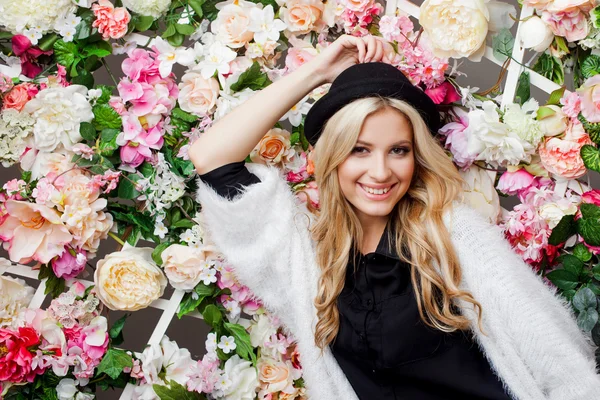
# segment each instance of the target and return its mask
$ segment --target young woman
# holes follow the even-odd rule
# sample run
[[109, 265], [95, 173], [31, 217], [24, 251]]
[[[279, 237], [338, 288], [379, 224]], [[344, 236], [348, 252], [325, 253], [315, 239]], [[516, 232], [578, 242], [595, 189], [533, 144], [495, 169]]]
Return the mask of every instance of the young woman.
[[[203, 207], [203, 218], [210, 237], [236, 269], [238, 279], [250, 288], [297, 339], [309, 398], [318, 400], [379, 399], [591, 399], [600, 396], [600, 379], [595, 371], [593, 345], [579, 330], [567, 305], [513, 252], [499, 230], [458, 200], [463, 187], [460, 175], [432, 135], [440, 127], [435, 105], [394, 67], [379, 61], [387, 61], [385, 44], [373, 36], [358, 38], [343, 35], [313, 60], [259, 92], [216, 123], [191, 148], [190, 157], [200, 175], [197, 197]], [[319, 188], [320, 212], [312, 214], [299, 205], [278, 169], [258, 164], [244, 164], [243, 160], [278, 119], [311, 90], [332, 81], [330, 92], [315, 103], [306, 118], [305, 133], [314, 146], [315, 177]]]

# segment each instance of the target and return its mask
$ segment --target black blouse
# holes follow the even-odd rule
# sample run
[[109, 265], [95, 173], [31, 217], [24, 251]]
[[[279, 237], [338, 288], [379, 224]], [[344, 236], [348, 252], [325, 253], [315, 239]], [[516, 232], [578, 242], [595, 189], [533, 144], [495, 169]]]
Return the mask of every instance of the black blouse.
[[[330, 347], [334, 356], [360, 399], [409, 399], [420, 400], [465, 399], [510, 400], [502, 385], [469, 333], [459, 331], [449, 334], [429, 327], [421, 321], [410, 277], [410, 266], [401, 262], [388, 238], [393, 237], [393, 228], [388, 223], [375, 252], [364, 255], [359, 252], [356, 260], [349, 256], [345, 285], [336, 303], [340, 313], [340, 325], [338, 335]], [[242, 161], [222, 166], [199, 177], [216, 190], [219, 195], [232, 199], [241, 187], [260, 182], [259, 178], [246, 169]]]

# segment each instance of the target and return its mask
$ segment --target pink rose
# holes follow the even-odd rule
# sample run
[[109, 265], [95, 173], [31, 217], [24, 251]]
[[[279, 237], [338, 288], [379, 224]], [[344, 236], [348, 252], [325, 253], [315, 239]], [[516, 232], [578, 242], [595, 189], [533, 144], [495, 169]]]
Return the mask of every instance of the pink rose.
[[29, 327], [20, 327], [17, 332], [6, 329], [0, 329], [0, 366], [0, 381], [5, 382], [20, 383], [33, 382], [35, 375], [43, 373], [43, 369], [32, 369], [32, 360], [33, 356], [29, 348], [39, 344], [40, 340], [35, 330]]
[[523, 190], [527, 190], [532, 184], [535, 178], [528, 172], [524, 169], [519, 169], [518, 171], [512, 172], [507, 171], [503, 173], [499, 180], [497, 185], [497, 189], [501, 192], [507, 195], [514, 195]]
[[60, 278], [71, 279], [76, 277], [85, 268], [87, 257], [85, 250], [80, 250], [78, 253], [66, 246], [64, 252], [57, 258], [52, 261], [52, 268], [56, 276]]
[[304, 34], [313, 31], [318, 31], [320, 27], [324, 25], [322, 18], [324, 10], [324, 5], [322, 1], [318, 0], [290, 0], [285, 3], [285, 6], [280, 8], [280, 17], [286, 24], [289, 31], [298, 34]]
[[3, 99], [3, 104], [2, 109], [7, 109], [12, 108], [21, 111], [27, 102], [33, 98], [34, 98], [38, 91], [37, 87], [30, 83], [22, 83], [15, 86]]
[[307, 47], [303, 48], [292, 47], [288, 51], [285, 61], [285, 64], [288, 70], [291, 72], [295, 70], [305, 63], [309, 61], [315, 57], [318, 53], [316, 49]]
[[550, 137], [541, 142], [538, 150], [542, 164], [547, 171], [553, 174], [569, 179], [574, 179], [580, 177], [586, 173], [586, 168], [580, 155], [581, 147], [586, 144], [592, 144], [592, 142], [580, 123], [573, 123], [568, 128], [564, 138]]
[[22, 201], [9, 200], [4, 203], [8, 217], [0, 225], [0, 240], [11, 242], [8, 251], [11, 260], [25, 265], [33, 259], [42, 263], [48, 263], [52, 258], [61, 254], [65, 245], [71, 241], [73, 237], [61, 220], [60, 216], [57, 211], [40, 204], [34, 204]]
[[216, 101], [219, 95], [220, 89], [219, 82], [214, 78], [204, 79], [200, 73], [194, 72], [187, 72], [181, 79], [179, 86], [179, 104], [182, 110], [186, 111], [198, 116], [210, 114], [216, 108]]
[[296, 191], [296, 196], [304, 203], [310, 200], [310, 206], [317, 209], [319, 208], [319, 194], [317, 185], [315, 181], [311, 181], [306, 184], [306, 186], [297, 192]]
[[581, 112], [587, 121], [594, 123], [600, 122], [600, 75], [594, 75], [586, 80], [583, 84], [577, 91], [581, 99]]
[[92, 9], [96, 18], [92, 25], [94, 27], [98, 28], [98, 32], [102, 34], [104, 40], [114, 39], [118, 39], [122, 37], [127, 33], [128, 25], [131, 17], [128, 11], [122, 7], [115, 8], [111, 2], [107, 0], [99, 0], [96, 4], [92, 5]]

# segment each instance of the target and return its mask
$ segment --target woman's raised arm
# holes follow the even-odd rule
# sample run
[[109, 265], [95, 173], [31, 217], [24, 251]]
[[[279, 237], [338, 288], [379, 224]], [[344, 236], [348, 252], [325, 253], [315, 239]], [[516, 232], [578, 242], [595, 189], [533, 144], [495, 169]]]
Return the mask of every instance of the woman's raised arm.
[[244, 160], [260, 140], [276, 122], [308, 93], [320, 85], [331, 82], [345, 69], [352, 65], [365, 61], [378, 61], [384, 58], [383, 43], [380, 39], [370, 36], [359, 38], [344, 34], [317, 56], [294, 71], [254, 94], [245, 102], [234, 109], [224, 117], [219, 120], [196, 140], [189, 150], [189, 156], [199, 174], [203, 174], [223, 165]]

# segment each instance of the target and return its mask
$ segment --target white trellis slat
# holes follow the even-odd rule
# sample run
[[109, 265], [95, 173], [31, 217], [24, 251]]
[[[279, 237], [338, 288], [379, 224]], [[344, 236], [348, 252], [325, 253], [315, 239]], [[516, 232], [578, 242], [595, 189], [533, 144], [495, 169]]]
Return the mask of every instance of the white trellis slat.
[[[183, 291], [175, 290], [169, 299], [158, 299], [151, 304], [151, 308], [163, 310], [161, 316], [150, 337], [149, 344], [159, 343], [169, 326], [177, 310], [179, 304], [184, 295]], [[509, 67], [504, 88], [503, 104], [513, 100], [519, 75], [523, 68], [518, 64], [522, 63], [524, 50], [520, 47], [518, 35], [520, 31], [520, 23], [518, 24], [513, 57], [518, 63], [513, 61]], [[396, 15], [398, 10], [418, 19], [419, 15], [419, 6], [407, 0], [388, 0], [386, 4], [385, 15]], [[531, 84], [548, 93], [558, 89], [558, 85], [533, 71], [529, 71]], [[29, 267], [20, 265], [13, 265], [0, 271], [0, 275], [4, 272], [23, 277], [38, 279], [38, 271], [33, 270]], [[568, 188], [580, 193], [588, 189], [588, 186], [582, 183], [573, 181], [557, 182], [558, 190], [563, 192]], [[35, 292], [29, 307], [39, 308], [44, 300], [45, 281], [43, 279]], [[492, 48], [486, 45], [484, 57], [501, 67], [502, 62], [494, 58]], [[126, 400], [131, 399], [134, 387], [128, 384], [119, 399]], [[533, 10], [529, 7], [524, 6], [519, 17], [520, 20], [532, 14]], [[186, 316], [202, 319], [202, 316], [197, 311]], [[92, 285], [94, 283], [86, 280], [78, 280], [86, 286]], [[144, 45], [147, 41], [147, 37], [139, 36], [143, 38]]]

